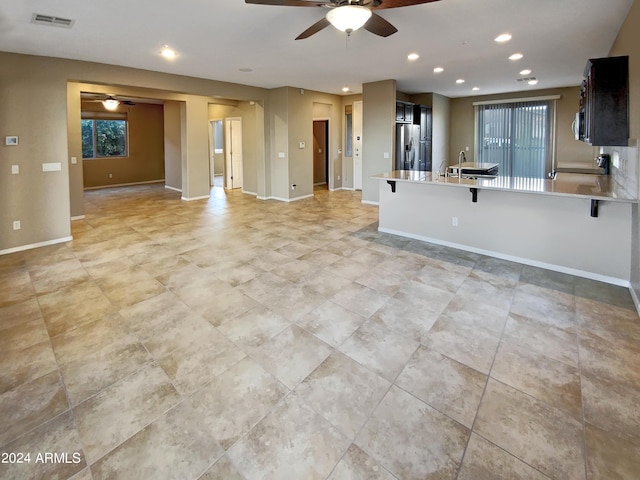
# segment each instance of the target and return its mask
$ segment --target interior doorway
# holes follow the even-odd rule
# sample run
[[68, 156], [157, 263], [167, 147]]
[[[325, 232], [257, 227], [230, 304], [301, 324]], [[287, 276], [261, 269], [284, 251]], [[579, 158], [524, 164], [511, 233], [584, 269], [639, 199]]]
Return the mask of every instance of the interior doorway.
[[231, 189], [243, 187], [243, 163], [242, 140], [242, 122], [241, 118], [227, 118], [225, 124], [225, 188]]
[[362, 156], [362, 130], [363, 108], [363, 101], [354, 101], [353, 106], [353, 116], [352, 118], [353, 124], [353, 184], [354, 190], [362, 190], [363, 163]]
[[328, 189], [329, 168], [328, 147], [328, 120], [313, 120], [313, 177], [314, 187], [319, 186], [324, 186]]
[[216, 186], [223, 187], [224, 163], [225, 165], [224, 148], [223, 120], [221, 119], [211, 120], [210, 123], [210, 187]]

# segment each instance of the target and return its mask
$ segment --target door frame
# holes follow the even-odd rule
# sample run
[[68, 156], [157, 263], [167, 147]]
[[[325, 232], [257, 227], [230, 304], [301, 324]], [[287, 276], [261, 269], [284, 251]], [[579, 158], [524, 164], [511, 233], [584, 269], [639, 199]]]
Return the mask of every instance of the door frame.
[[[220, 154], [225, 155], [225, 146], [224, 123], [224, 119], [220, 118], [209, 119], [209, 151], [210, 187], [214, 187], [215, 165], [215, 155]], [[222, 145], [220, 146], [215, 144], [214, 124], [217, 122], [221, 122], [222, 128]], [[223, 171], [222, 175], [224, 180], [224, 166], [225, 160], [223, 156]], [[221, 152], [216, 152], [216, 150], [221, 150]]]
[[[352, 114], [352, 130], [353, 138], [352, 142], [353, 148], [353, 190], [362, 190], [363, 184], [362, 146], [363, 110], [363, 104], [362, 100], [353, 101]], [[360, 167], [358, 171], [356, 158], [360, 157]], [[358, 135], [360, 138], [358, 141]]]
[[[243, 132], [242, 117], [225, 117], [224, 122], [225, 148], [224, 188], [232, 189], [235, 188], [243, 188], [243, 183], [244, 177], [243, 172], [244, 166], [242, 146], [242, 134]], [[235, 135], [239, 135], [240, 137], [241, 152], [240, 159], [240, 166], [238, 171], [233, 166], [233, 150], [231, 146]], [[240, 185], [234, 185], [233, 178], [234, 172], [240, 171]], [[240, 133], [235, 133], [231, 127], [232, 122], [238, 121], [240, 126]], [[231, 178], [231, 182], [228, 181], [229, 177], [227, 169], [229, 160], [230, 159], [232, 167]]]
[[[328, 190], [333, 190], [333, 172], [332, 163], [330, 160], [330, 146], [331, 136], [330, 132], [331, 124], [331, 117], [314, 117], [312, 120], [312, 129], [313, 127], [313, 122], [317, 121], [321, 121], [326, 122], [326, 137], [325, 160], [326, 164], [325, 166], [327, 179], [326, 180]], [[313, 179], [313, 167], [311, 173], [312, 174], [311, 183], [314, 184]], [[312, 156], [312, 163], [313, 161], [313, 154]]]

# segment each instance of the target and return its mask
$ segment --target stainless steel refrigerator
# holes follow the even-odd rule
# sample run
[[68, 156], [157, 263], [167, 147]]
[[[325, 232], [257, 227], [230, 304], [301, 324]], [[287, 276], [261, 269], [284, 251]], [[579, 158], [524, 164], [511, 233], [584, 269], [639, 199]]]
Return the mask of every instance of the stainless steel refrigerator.
[[426, 170], [426, 166], [424, 161], [420, 162], [420, 126], [411, 124], [396, 124], [396, 143], [395, 170]]

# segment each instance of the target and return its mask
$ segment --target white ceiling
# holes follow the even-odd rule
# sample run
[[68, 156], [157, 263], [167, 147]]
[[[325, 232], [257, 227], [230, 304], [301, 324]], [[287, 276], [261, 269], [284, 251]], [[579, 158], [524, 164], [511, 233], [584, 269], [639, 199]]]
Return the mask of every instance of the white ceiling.
[[[378, 37], [364, 30], [354, 32], [347, 43], [346, 34], [329, 27], [305, 40], [294, 41], [296, 36], [323, 16], [327, 9], [250, 5], [241, 0], [184, 0], [177, 2], [150, 0], [111, 0], [107, 2], [80, 0], [3, 0], [0, 4], [0, 51], [85, 60], [270, 88], [289, 86], [338, 94], [346, 84], [354, 94], [361, 92], [363, 83], [396, 78], [398, 90], [408, 93], [434, 92], [451, 97], [579, 85], [586, 59], [607, 55], [633, 0], [441, 0], [435, 3], [377, 11], [400, 31], [387, 38]], [[71, 18], [76, 21], [71, 29], [31, 24], [33, 13]], [[531, 68], [540, 82], [534, 88], [516, 81], [522, 68]], [[164, 43], [178, 51], [178, 57], [170, 62], [157, 54]], [[506, 44], [497, 44], [492, 40], [502, 32], [510, 32], [514, 38]], [[525, 58], [515, 63], [506, 58], [514, 52], [522, 52]], [[416, 62], [407, 62], [406, 55], [414, 51], [421, 56]], [[437, 65], [446, 70], [438, 76], [432, 72]], [[455, 83], [458, 77], [467, 81], [460, 86]], [[475, 84], [481, 88], [477, 93], [470, 90]]]

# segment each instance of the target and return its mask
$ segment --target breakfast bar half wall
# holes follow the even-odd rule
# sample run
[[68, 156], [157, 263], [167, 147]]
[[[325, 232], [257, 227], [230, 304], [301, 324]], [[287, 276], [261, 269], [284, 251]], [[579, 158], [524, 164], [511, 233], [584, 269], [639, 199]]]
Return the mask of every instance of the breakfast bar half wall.
[[618, 190], [610, 176], [571, 174], [557, 174], [556, 179], [524, 179], [501, 177], [488, 179], [476, 178], [432, 176], [431, 172], [393, 171], [373, 177], [379, 181], [379, 231], [416, 239], [624, 286], [629, 286], [631, 266], [631, 241], [632, 209], [637, 200]]

